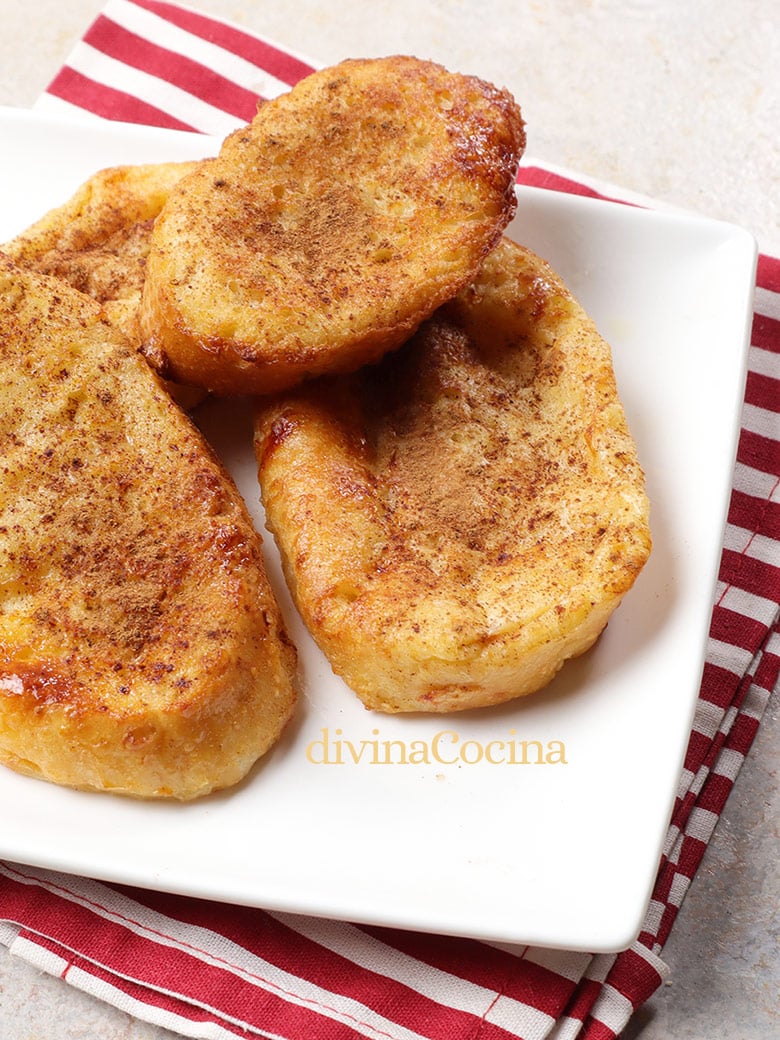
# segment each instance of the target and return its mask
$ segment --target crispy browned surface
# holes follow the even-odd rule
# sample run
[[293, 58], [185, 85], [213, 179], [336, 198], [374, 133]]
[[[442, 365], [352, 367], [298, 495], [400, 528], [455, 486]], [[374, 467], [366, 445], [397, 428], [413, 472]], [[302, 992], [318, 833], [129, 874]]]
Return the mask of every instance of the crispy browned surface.
[[[113, 167], [99, 171], [85, 182], [66, 203], [48, 212], [22, 234], [0, 248], [19, 265], [42, 274], [56, 277], [101, 303], [108, 320], [135, 346], [142, 347], [138, 330], [138, 314], [153, 223], [174, 185], [197, 165], [194, 161]], [[182, 407], [192, 407], [204, 399], [204, 390], [167, 380], [166, 389]], [[161, 375], [165, 375], [163, 359], [144, 349], [145, 358]]]
[[165, 354], [174, 377], [222, 393], [263, 393], [286, 388], [315, 373], [351, 370], [401, 344], [435, 308], [467, 284], [513, 214], [515, 170], [526, 141], [519, 109], [509, 94], [475, 78], [450, 73], [437, 65], [410, 57], [347, 61], [307, 77], [290, 92], [264, 105], [249, 126], [230, 135], [213, 165], [196, 170], [175, 189], [154, 227], [141, 312], [141, 331], [152, 352]]
[[66, 203], [50, 211], [24, 232], [0, 248], [18, 264], [41, 273], [56, 276], [103, 304], [109, 319], [133, 342], [137, 341], [136, 319], [143, 283], [152, 225], [174, 185], [197, 165], [193, 161], [115, 167], [99, 171], [82, 185]]
[[97, 303], [57, 281], [25, 272], [0, 259], [0, 761], [20, 771], [68, 785], [146, 796], [191, 798], [237, 782], [278, 737], [294, 706], [294, 656], [263, 568], [259, 540], [237, 490], [189, 421], [164, 393], [149, 368], [102, 317]]
[[609, 347], [551, 269], [533, 254], [505, 240], [488, 258], [474, 286], [436, 314], [406, 346], [377, 365], [348, 378], [324, 380], [257, 406], [256, 446], [264, 503], [299, 610], [333, 667], [371, 708], [387, 711], [445, 711], [496, 703], [537, 690], [550, 680], [564, 661], [590, 647], [641, 569], [651, 548], [644, 480], [616, 390]]

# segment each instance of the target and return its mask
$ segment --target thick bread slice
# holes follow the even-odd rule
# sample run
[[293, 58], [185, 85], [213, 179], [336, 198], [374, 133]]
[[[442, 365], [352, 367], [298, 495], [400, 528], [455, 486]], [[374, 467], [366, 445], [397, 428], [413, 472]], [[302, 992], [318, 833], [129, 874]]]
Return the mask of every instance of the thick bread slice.
[[99, 171], [84, 183], [67, 202], [47, 213], [37, 222], [0, 249], [20, 266], [59, 278], [102, 303], [107, 316], [132, 343], [138, 340], [136, 321], [143, 283], [152, 225], [173, 187], [197, 166], [195, 161], [113, 167]]
[[317, 373], [351, 370], [401, 344], [435, 308], [467, 284], [509, 220], [515, 208], [514, 179], [525, 139], [520, 111], [510, 95], [478, 79], [450, 73], [436, 64], [408, 57], [348, 61], [309, 76], [284, 95], [263, 105], [250, 125], [229, 135], [216, 162], [189, 175], [173, 192], [154, 226], [141, 311], [140, 329], [152, 352], [165, 354], [174, 377], [224, 394], [277, 392]]
[[643, 476], [615, 387], [610, 348], [547, 263], [505, 239], [486, 261], [474, 285], [441, 310], [401, 350], [355, 376], [326, 380], [258, 405], [255, 442], [264, 503], [299, 611], [334, 668], [372, 709], [441, 712], [493, 704], [536, 691], [550, 681], [566, 659], [589, 649], [646, 561], [651, 544]]
[[66, 785], [150, 797], [192, 798], [238, 782], [278, 737], [294, 706], [294, 656], [263, 568], [259, 538], [234, 484], [186, 417], [168, 397], [144, 361], [103, 318], [98, 304], [57, 280], [28, 273], [0, 257], [0, 715], [0, 760], [18, 771]]

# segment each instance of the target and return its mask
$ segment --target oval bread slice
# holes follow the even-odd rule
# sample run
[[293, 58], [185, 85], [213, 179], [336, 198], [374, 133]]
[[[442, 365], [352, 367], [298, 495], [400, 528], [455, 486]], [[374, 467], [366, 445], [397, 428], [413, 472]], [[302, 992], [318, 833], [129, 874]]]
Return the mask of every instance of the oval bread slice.
[[[86, 180], [66, 202], [43, 215], [38, 221], [0, 249], [21, 267], [58, 278], [99, 302], [108, 320], [137, 347], [141, 347], [137, 320], [153, 223], [174, 185], [197, 166], [196, 161], [117, 166], [101, 170]], [[192, 407], [205, 397], [202, 389], [169, 382], [165, 387], [182, 407]], [[163, 376], [163, 358], [144, 349], [146, 360]]]
[[217, 160], [183, 179], [163, 208], [153, 232], [141, 310], [141, 332], [152, 353], [166, 356], [173, 377], [220, 393], [259, 394], [287, 388], [311, 375], [354, 369], [399, 345], [443, 302], [469, 282], [515, 211], [514, 179], [525, 140], [520, 110], [509, 94], [476, 78], [450, 73], [438, 65], [410, 57], [350, 60], [306, 77], [288, 93], [262, 105], [251, 124], [227, 137]]
[[23, 271], [0, 257], [0, 439], [3, 473], [0, 482], [0, 761], [20, 772], [68, 786], [140, 796], [188, 799], [237, 783], [277, 740], [293, 709], [295, 657], [263, 567], [259, 538], [235, 486], [187, 418], [168, 397], [144, 361], [103, 318], [97, 303], [56, 280]]
[[102, 304], [110, 320], [132, 343], [138, 340], [136, 323], [152, 226], [172, 188], [198, 165], [195, 161], [119, 166], [101, 170], [86, 180], [66, 202], [48, 212], [35, 223], [0, 249], [20, 266], [60, 278]]
[[617, 392], [608, 345], [548, 264], [506, 239], [490, 254], [474, 284], [427, 322], [403, 349], [353, 376], [327, 380], [257, 405], [256, 448], [264, 504], [300, 614], [334, 669], [371, 708], [387, 712], [443, 712], [495, 704], [536, 691], [548, 683], [566, 660], [590, 648], [647, 560], [651, 544], [644, 479]]

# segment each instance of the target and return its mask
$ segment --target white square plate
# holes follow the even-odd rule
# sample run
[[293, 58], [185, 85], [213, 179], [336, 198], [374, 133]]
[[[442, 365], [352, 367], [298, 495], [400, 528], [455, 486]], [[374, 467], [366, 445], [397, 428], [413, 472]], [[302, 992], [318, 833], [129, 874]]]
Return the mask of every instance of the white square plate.
[[[452, 934], [598, 952], [629, 946], [640, 929], [658, 863], [697, 697], [738, 427], [755, 262], [755, 242], [745, 231], [720, 223], [523, 188], [511, 234], [551, 261], [592, 315], [613, 347], [618, 384], [647, 477], [652, 507], [654, 554], [596, 647], [538, 695], [499, 708], [446, 717], [385, 717], [369, 713], [330, 671], [290, 606], [271, 539], [266, 537], [268, 564], [301, 654], [305, 684], [299, 712], [282, 741], [239, 788], [192, 804], [157, 804], [66, 790], [0, 769], [0, 854], [7, 859], [134, 885], [273, 909]], [[94, 122], [65, 123], [25, 112], [0, 109], [0, 240], [4, 242], [68, 196], [88, 175], [108, 164], [199, 157], [218, 143], [196, 135]], [[203, 422], [263, 530], [247, 414], [214, 406], [207, 409]], [[494, 740], [518, 749], [522, 740], [565, 749], [565, 762], [473, 762]], [[385, 740], [433, 750], [439, 733], [439, 761], [381, 764]], [[347, 743], [365, 750], [355, 763]]]

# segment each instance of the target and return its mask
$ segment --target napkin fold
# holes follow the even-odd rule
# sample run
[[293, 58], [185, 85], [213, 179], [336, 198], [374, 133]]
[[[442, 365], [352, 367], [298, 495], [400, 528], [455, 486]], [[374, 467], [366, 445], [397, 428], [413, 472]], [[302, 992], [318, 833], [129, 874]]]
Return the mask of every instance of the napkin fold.
[[[512, 1040], [609, 1040], [618, 1036], [633, 1013], [661, 984], [667, 971], [660, 955], [757, 728], [780, 671], [780, 419], [780, 259], [763, 253], [759, 259], [745, 402], [727, 526], [699, 700], [676, 801], [650, 906], [638, 941], [621, 954], [591, 954], [500, 945], [280, 914], [136, 889], [9, 863], [0, 863], [0, 940], [16, 955], [136, 1017], [198, 1038], [267, 1037], [315, 1040]], [[315, 67], [289, 49], [188, 8], [155, 0], [109, 0], [37, 103], [35, 108], [222, 135], [251, 119], [258, 97], [276, 97]], [[652, 207], [651, 201], [554, 166], [525, 160], [518, 179], [524, 184]]]

